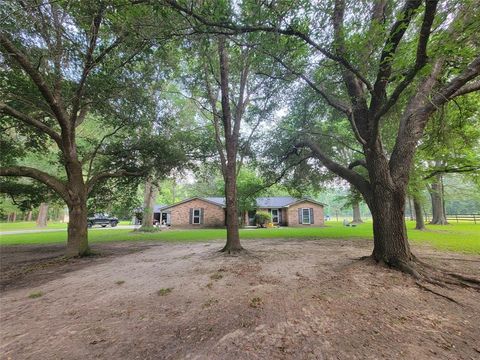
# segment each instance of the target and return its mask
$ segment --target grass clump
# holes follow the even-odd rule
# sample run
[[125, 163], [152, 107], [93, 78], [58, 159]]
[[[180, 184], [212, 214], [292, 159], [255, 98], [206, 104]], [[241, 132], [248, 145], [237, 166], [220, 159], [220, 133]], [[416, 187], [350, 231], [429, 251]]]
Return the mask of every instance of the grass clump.
[[157, 291], [157, 295], [161, 296], [165, 296], [171, 293], [173, 289], [174, 288], [161, 288], [161, 289]]
[[30, 293], [28, 297], [31, 299], [33, 299], [38, 298], [43, 296], [45, 294], [41, 291], [38, 291]]
[[223, 275], [219, 273], [215, 273], [213, 274], [209, 277], [213, 280], [219, 280], [223, 278]]
[[253, 308], [258, 308], [262, 306], [263, 304], [263, 300], [259, 297], [255, 297], [250, 300], [249, 306]]

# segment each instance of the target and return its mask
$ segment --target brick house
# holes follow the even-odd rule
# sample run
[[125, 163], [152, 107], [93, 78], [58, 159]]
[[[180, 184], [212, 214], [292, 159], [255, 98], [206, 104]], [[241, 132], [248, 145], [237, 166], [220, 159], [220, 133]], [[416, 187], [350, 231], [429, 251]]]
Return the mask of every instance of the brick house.
[[251, 225], [255, 225], [255, 215], [256, 211], [266, 211], [270, 213], [272, 217], [272, 222], [274, 225], [287, 226], [324, 226], [324, 204], [308, 198], [299, 199], [287, 196], [285, 197], [261, 197], [256, 199], [256, 210], [248, 212], [245, 223]]
[[[171, 205], [157, 205], [154, 209], [154, 218], [162, 223], [176, 227], [187, 228], [220, 227], [225, 226], [225, 199], [222, 197], [193, 197]], [[308, 198], [298, 199], [291, 197], [262, 197], [256, 199], [256, 207], [257, 209], [244, 214], [244, 223], [248, 225], [255, 225], [255, 214], [257, 210], [268, 211], [271, 214], [274, 225], [285, 226], [324, 226], [324, 204]]]

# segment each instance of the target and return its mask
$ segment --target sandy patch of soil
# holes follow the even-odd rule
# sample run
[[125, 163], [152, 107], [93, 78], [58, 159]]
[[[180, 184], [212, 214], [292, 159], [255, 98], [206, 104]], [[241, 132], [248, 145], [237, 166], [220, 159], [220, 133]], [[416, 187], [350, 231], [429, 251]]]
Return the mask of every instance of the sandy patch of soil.
[[[119, 243], [96, 246], [103, 256], [65, 262], [58, 259], [61, 247], [53, 247], [39, 255], [36, 247], [8, 247], [2, 249], [2, 280], [0, 342], [0, 358], [7, 359], [395, 359], [480, 359], [480, 294], [470, 288], [438, 289], [459, 301], [459, 305], [418, 288], [410, 277], [357, 259], [371, 252], [371, 243], [366, 241], [317, 240], [256, 240], [244, 242], [250, 253], [238, 257], [226, 256], [217, 252], [222, 243], [180, 244]], [[480, 276], [480, 257], [439, 252], [425, 247], [415, 247], [414, 252], [426, 261], [472, 276]], [[35, 299], [28, 295], [43, 294]]]

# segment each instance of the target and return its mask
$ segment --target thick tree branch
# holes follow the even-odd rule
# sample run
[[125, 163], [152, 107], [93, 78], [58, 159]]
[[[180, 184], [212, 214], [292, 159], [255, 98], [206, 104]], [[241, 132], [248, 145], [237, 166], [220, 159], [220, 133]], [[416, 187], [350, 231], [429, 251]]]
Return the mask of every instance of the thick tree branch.
[[451, 168], [447, 167], [436, 169], [432, 171], [422, 179], [426, 180], [429, 179], [439, 174], [454, 173], [465, 173], [479, 171], [480, 169], [480, 165], [464, 165], [466, 166], [455, 167], [451, 167]]
[[12, 56], [25, 71], [29, 76], [37, 87], [51, 109], [62, 129], [68, 129], [68, 118], [58, 99], [54, 95], [38, 70], [34, 67], [25, 54], [22, 53], [8, 38], [5, 34], [0, 32], [0, 43], [6, 51], [4, 52], [5, 56]]
[[436, 111], [439, 107], [453, 98], [455, 93], [466, 84], [480, 75], [480, 56], [478, 56], [458, 75], [437, 91], [433, 90], [438, 81], [444, 62], [442, 59], [438, 59], [433, 65], [431, 74], [425, 79], [419, 87], [416, 94], [409, 102], [401, 120], [396, 142], [389, 161], [392, 178], [396, 181], [403, 179], [408, 179], [409, 167], [405, 164], [410, 164], [414, 155], [417, 143], [423, 134], [426, 125], [432, 113]]
[[207, 59], [204, 59], [204, 72], [205, 82], [208, 100], [212, 109], [212, 123], [214, 127], [215, 135], [215, 142], [217, 150], [219, 154], [220, 158], [222, 173], [223, 175], [226, 171], [227, 167], [226, 159], [224, 151], [224, 145], [221, 140], [221, 134], [220, 130], [219, 125], [221, 118], [217, 108], [217, 96], [214, 95], [209, 78]]
[[59, 194], [68, 204], [70, 199], [67, 187], [64, 182], [60, 180], [49, 174], [34, 168], [21, 166], [16, 166], [14, 167], [0, 167], [0, 176], [5, 176], [28, 177], [34, 179], [41, 182], [49, 187]]
[[50, 136], [57, 144], [62, 149], [62, 143], [61, 136], [53, 129], [44, 123], [29, 116], [17, 110], [2, 102], [0, 102], [0, 111], [13, 117], [27, 124], [32, 126], [46, 134]]
[[[380, 57], [380, 61], [373, 92], [372, 100], [370, 108], [372, 113], [376, 112], [378, 107], [383, 103], [386, 97], [386, 88], [391, 75], [394, 56], [397, 48], [408, 28], [416, 10], [419, 8], [422, 2], [421, 0], [407, 0], [401, 11], [397, 21], [393, 25], [387, 38]], [[435, 12], [435, 8], [433, 8], [433, 16]]]
[[97, 45], [98, 35], [99, 30], [103, 15], [104, 6], [100, 5], [98, 13], [95, 16], [92, 21], [90, 38], [89, 43], [85, 57], [84, 68], [74, 96], [72, 102], [71, 121], [74, 127], [77, 119], [80, 106], [80, 102], [82, 97], [84, 93], [84, 89], [87, 78], [90, 72], [93, 68], [95, 64], [93, 54]]
[[356, 187], [366, 198], [370, 198], [370, 185], [368, 181], [362, 176], [356, 172], [343, 166], [339, 164], [334, 161], [324, 153], [316, 143], [309, 139], [305, 139], [305, 140], [297, 142], [295, 146], [296, 148], [307, 147], [311, 150], [314, 156], [328, 169], [337, 175], [346, 180]]
[[109, 171], [99, 173], [95, 175], [90, 179], [86, 182], [87, 192], [87, 194], [90, 194], [93, 189], [99, 182], [110, 178], [133, 177], [137, 177], [146, 175], [146, 173], [144, 172], [132, 172], [125, 170], [118, 170], [120, 171], [108, 172]]
[[105, 134], [95, 147], [94, 150], [90, 156], [90, 159], [88, 168], [87, 173], [87, 178], [90, 178], [90, 176], [93, 166], [93, 162], [100, 148], [105, 140], [109, 137], [113, 136], [125, 126], [127, 120], [123, 120], [120, 125], [116, 127], [113, 131], [107, 134]]
[[[403, 80], [399, 83], [383, 106], [378, 110], [376, 114], [373, 114], [374, 118], [377, 123], [382, 116], [387, 113], [390, 108], [395, 104], [402, 93], [411, 83], [420, 70], [426, 65], [428, 58], [426, 50], [430, 35], [432, 23], [435, 17], [438, 0], [428, 0], [426, 3], [426, 7], [418, 41], [415, 64], [410, 70], [408, 70]], [[372, 106], [370, 110], [375, 111]]]
[[[463, 72], [454, 78], [441, 89], [440, 89], [432, 99], [431, 104], [432, 107], [437, 107], [445, 103], [455, 97], [457, 92], [462, 92], [462, 87], [467, 86], [466, 84], [480, 75], [480, 55], [471, 62]], [[475, 82], [473, 86], [471, 91], [475, 91], [477, 85], [478, 87], [478, 82]]]
[[281, 181], [284, 176], [286, 175], [289, 170], [299, 165], [303, 162], [307, 160], [312, 157], [312, 153], [308, 155], [299, 159], [299, 161], [293, 163], [284, 168], [279, 175], [275, 177], [275, 179], [271, 181], [267, 184], [262, 186], [247, 194], [246, 197], [250, 197], [265, 189], [269, 188], [274, 185]]
[[452, 95], [451, 98], [453, 98], [471, 93], [476, 91], [480, 91], [480, 81], [474, 81], [476, 82], [467, 83], [467, 84], [463, 86]]
[[365, 159], [359, 159], [352, 162], [348, 165], [348, 169], [352, 169], [358, 166], [364, 166], [362, 167], [366, 168], [366, 163]]
[[248, 53], [243, 55], [243, 61], [240, 79], [239, 94], [238, 101], [236, 105], [234, 119], [233, 136], [236, 140], [239, 138], [241, 122], [245, 109], [248, 104], [249, 100], [249, 94], [246, 94], [247, 89], [247, 85], [249, 72]]
[[[345, 7], [345, 0], [336, 0], [335, 3], [332, 18], [334, 32], [334, 45], [337, 56], [343, 58], [347, 57], [347, 50], [346, 50], [344, 25]], [[366, 107], [366, 103], [364, 91], [362, 84], [366, 84], [356, 74], [346, 67], [342, 72], [342, 76], [354, 107]], [[370, 84], [366, 88], [372, 93], [372, 88]]]
[[295, 70], [288, 65], [280, 58], [271, 54], [268, 54], [280, 64], [288, 71], [294, 75], [299, 77], [302, 79], [317, 93], [331, 106], [340, 111], [348, 116], [351, 116], [351, 109], [349, 105], [333, 95], [328, 92], [322, 85], [316, 84], [305, 75], [302, 73]]
[[[367, 140], [371, 137], [369, 133], [368, 122], [368, 109], [364, 87], [357, 77], [350, 70], [344, 70], [342, 73], [342, 77], [352, 104], [351, 109], [351, 113], [348, 117], [353, 131], [356, 138], [362, 145], [367, 145]], [[344, 35], [345, 0], [336, 0], [335, 3], [332, 19], [334, 31], [335, 49], [340, 56], [346, 56], [347, 53]]]
[[[225, 48], [225, 36], [220, 36], [218, 42], [218, 50], [220, 69], [220, 85], [222, 114], [222, 118], [225, 132], [225, 136], [228, 140], [229, 143], [232, 138], [233, 134], [232, 127], [232, 123], [230, 103], [229, 88], [229, 70], [228, 57], [227, 52]], [[227, 155], [228, 158], [228, 152]]]

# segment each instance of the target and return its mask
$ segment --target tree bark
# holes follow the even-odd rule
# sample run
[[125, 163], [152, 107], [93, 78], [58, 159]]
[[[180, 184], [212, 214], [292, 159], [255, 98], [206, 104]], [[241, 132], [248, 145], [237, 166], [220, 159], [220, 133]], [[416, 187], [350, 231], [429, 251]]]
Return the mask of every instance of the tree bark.
[[412, 260], [412, 256], [408, 241], [405, 222], [405, 194], [401, 191], [392, 191], [380, 185], [377, 185], [369, 205], [373, 220], [374, 244], [373, 257], [376, 261], [385, 263], [401, 269]]
[[27, 213], [27, 217], [26, 221], [29, 222], [32, 220], [32, 212], [30, 209]]
[[88, 190], [83, 178], [82, 166], [80, 162], [77, 158], [75, 141], [72, 142], [64, 147], [70, 149], [67, 153], [71, 158], [66, 161], [65, 167], [68, 179], [68, 191], [69, 195], [67, 203], [69, 210], [68, 234], [66, 256], [68, 257], [85, 256], [90, 254], [90, 250], [88, 244], [88, 211], [87, 206]]
[[227, 239], [226, 246], [220, 251], [230, 253], [237, 252], [243, 249], [240, 242], [239, 229], [237, 201], [236, 172], [234, 167], [229, 166], [225, 178], [226, 209], [226, 219]]
[[37, 227], [45, 227], [47, 226], [48, 214], [48, 204], [43, 202], [40, 205], [39, 209], [39, 213], [36, 221]]
[[153, 184], [151, 179], [148, 179], [145, 184], [144, 199], [144, 209], [141, 229], [149, 228], [153, 227], [154, 223], [154, 205], [157, 193], [157, 187]]
[[358, 224], [363, 223], [363, 220], [361, 218], [360, 208], [360, 204], [357, 202], [355, 202], [352, 206], [353, 214], [353, 218], [352, 223], [354, 224]]
[[432, 205], [432, 219], [430, 224], [439, 225], [444, 225], [448, 224], [446, 217], [444, 206], [443, 187], [442, 176], [441, 174], [437, 174], [434, 181], [429, 189]]
[[88, 244], [88, 235], [87, 224], [88, 210], [87, 212], [86, 202], [78, 202], [68, 206], [69, 211], [68, 234], [66, 256], [71, 257], [84, 256], [89, 254], [90, 250]]
[[417, 196], [413, 196], [413, 202], [415, 214], [415, 218], [416, 224], [415, 229], [418, 230], [425, 230], [425, 228], [424, 217], [421, 203]]

